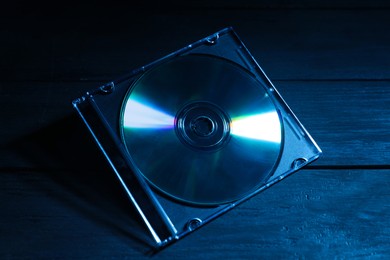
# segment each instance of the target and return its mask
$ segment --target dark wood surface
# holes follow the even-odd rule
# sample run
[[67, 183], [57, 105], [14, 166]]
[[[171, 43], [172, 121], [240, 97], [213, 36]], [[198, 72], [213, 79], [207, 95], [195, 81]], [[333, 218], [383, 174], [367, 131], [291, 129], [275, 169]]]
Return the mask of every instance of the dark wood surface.
[[[169, 1], [164, 4], [148, 2], [136, 5], [123, 2], [107, 5], [101, 4], [72, 6], [54, 3], [47, 7], [20, 3], [4, 8], [0, 26], [0, 99], [2, 108], [0, 112], [0, 258], [154, 258], [303, 258], [390, 258], [390, 252], [390, 85], [390, 5], [384, 1], [365, 2], [331, 1], [324, 3], [313, 1], [208, 1], [176, 3]], [[325, 153], [319, 160], [199, 230], [155, 255], [151, 255], [151, 249], [143, 235], [145, 231], [111, 171], [71, 106], [71, 101], [85, 92], [227, 26], [233, 26], [289, 105]]]

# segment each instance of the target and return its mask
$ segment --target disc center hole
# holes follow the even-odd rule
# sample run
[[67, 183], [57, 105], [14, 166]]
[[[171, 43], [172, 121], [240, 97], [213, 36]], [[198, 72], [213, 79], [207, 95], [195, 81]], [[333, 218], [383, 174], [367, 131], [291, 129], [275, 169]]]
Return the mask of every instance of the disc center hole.
[[211, 135], [215, 130], [215, 125], [212, 119], [206, 116], [200, 116], [196, 118], [191, 122], [191, 130], [196, 134], [199, 136], [205, 137]]

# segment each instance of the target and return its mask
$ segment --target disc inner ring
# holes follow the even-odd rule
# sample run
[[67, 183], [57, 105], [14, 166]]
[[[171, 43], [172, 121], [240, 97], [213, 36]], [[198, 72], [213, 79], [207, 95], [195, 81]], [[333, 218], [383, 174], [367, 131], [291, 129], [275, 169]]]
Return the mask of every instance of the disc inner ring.
[[221, 148], [228, 141], [230, 133], [230, 119], [219, 107], [209, 102], [201, 101], [193, 102], [184, 106], [177, 114], [175, 122], [175, 127], [176, 135], [183, 144], [191, 148], [203, 151], [215, 151]]
[[190, 123], [191, 129], [192, 131], [199, 136], [204, 137], [206, 137], [213, 134], [214, 133], [216, 129], [215, 125], [214, 120], [206, 116], [200, 116], [196, 118]]

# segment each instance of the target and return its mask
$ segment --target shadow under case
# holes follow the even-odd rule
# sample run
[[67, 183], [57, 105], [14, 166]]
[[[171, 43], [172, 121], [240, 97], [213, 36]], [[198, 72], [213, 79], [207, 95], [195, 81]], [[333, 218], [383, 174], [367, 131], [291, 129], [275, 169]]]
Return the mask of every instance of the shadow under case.
[[122, 78], [104, 85], [73, 101], [73, 106], [77, 111], [112, 168], [130, 200], [139, 213], [151, 234], [155, 248], [161, 248], [179, 239], [228, 211], [320, 157], [321, 150], [282, 98], [233, 29], [226, 28], [134, 71]]

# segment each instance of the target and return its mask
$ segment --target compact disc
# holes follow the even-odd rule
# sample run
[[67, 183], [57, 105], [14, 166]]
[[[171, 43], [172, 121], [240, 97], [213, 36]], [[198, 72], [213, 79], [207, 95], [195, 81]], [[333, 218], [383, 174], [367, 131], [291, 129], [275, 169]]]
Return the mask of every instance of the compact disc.
[[205, 55], [186, 55], [155, 66], [146, 72], [130, 86], [123, 103], [120, 119], [121, 137], [132, 160], [134, 168], [145, 177], [148, 182], [158, 190], [171, 197], [184, 202], [202, 205], [214, 205], [226, 203], [242, 198], [254, 191], [270, 177], [279, 159], [283, 138], [283, 129], [279, 114], [266, 88], [256, 80], [250, 72], [236, 64], [218, 57]]

